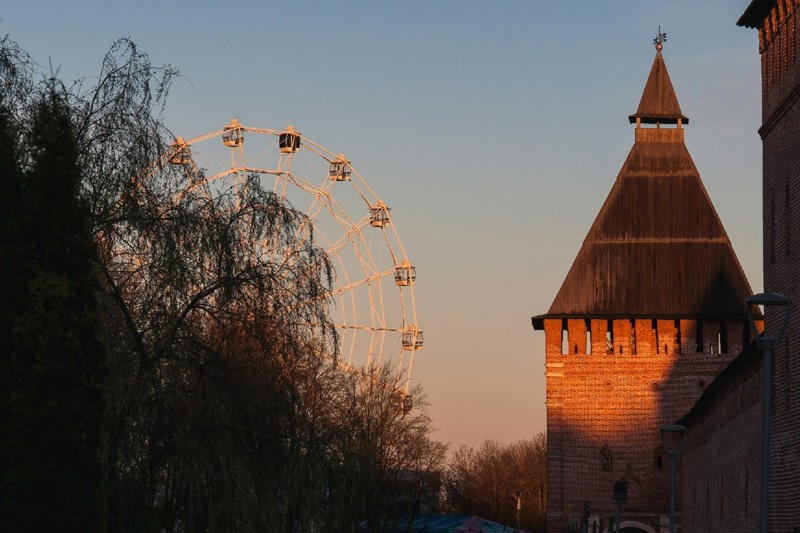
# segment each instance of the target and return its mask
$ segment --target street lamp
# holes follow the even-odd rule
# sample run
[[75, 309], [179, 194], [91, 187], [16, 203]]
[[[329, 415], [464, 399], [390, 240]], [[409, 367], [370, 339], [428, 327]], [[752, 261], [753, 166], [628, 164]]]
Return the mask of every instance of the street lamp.
[[[620, 531], [620, 515], [621, 505], [627, 501], [628, 482], [623, 480], [615, 481], [613, 492], [612, 500], [616, 505], [616, 516], [615, 525], [613, 529], [615, 531]], [[609, 525], [609, 531], [613, 531], [611, 525]]]
[[520, 528], [520, 518], [521, 504], [523, 493], [521, 492], [518, 494], [512, 492], [510, 495], [512, 498], [516, 500], [516, 509], [517, 529], [519, 532]]
[[[771, 398], [772, 363], [775, 351], [787, 327], [792, 305], [792, 298], [783, 295], [774, 293], [762, 293], [750, 297], [746, 299], [749, 323], [758, 347], [763, 352], [762, 420], [761, 465], [760, 516], [760, 533], [767, 533], [768, 529], [769, 473]], [[752, 311], [752, 305], [762, 305], [766, 316], [766, 307], [783, 307], [783, 317], [780, 327], [776, 335], [766, 335], [766, 328], [762, 336], [758, 333]]]
[[676, 462], [682, 450], [684, 443], [687, 429], [683, 425], [663, 425], [660, 430], [661, 436], [662, 446], [670, 462], [670, 489], [669, 512], [669, 533], [674, 533], [674, 513]]

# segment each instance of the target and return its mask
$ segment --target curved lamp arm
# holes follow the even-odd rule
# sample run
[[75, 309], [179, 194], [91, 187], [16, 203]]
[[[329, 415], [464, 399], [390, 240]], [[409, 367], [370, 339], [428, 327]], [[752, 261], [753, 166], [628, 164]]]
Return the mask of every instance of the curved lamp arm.
[[[790, 297], [776, 293], [761, 293], [752, 296], [746, 299], [748, 316], [748, 320], [753, 334], [759, 349], [763, 351], [774, 351], [779, 343], [787, 327], [792, 305], [792, 300]], [[773, 336], [759, 335], [756, 329], [755, 322], [752, 312], [752, 305], [760, 305], [765, 307], [772, 306], [784, 306], [784, 312], [783, 319], [777, 334]]]

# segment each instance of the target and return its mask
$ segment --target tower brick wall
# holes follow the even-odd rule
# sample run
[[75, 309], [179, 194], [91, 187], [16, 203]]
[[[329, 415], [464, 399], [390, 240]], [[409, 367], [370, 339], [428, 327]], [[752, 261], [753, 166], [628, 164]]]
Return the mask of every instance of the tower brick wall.
[[[668, 508], [667, 494], [669, 466], [661, 447], [659, 428], [677, 419], [693, 405], [705, 388], [743, 347], [743, 322], [724, 323], [728, 351], [719, 352], [720, 321], [705, 321], [699, 325], [693, 320], [677, 320], [627, 319], [604, 320], [598, 319], [545, 319], [548, 433], [548, 531], [560, 531], [583, 519], [587, 501], [591, 513], [606, 525], [616, 511], [611, 496], [617, 480], [628, 481], [628, 501], [624, 506], [623, 519], [645, 524], [658, 531]], [[705, 341], [697, 352], [696, 333], [699, 329], [704, 332]], [[613, 331], [613, 351], [607, 344], [609, 330]], [[675, 343], [681, 339], [692, 339], [679, 348]], [[592, 340], [587, 354], [587, 336]]]

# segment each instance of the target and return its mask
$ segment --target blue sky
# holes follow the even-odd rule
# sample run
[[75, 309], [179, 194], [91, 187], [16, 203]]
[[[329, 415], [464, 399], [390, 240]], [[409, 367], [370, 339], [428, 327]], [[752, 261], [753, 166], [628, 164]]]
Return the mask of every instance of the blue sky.
[[530, 316], [546, 312], [634, 141], [627, 116], [635, 111], [654, 56], [652, 41], [660, 27], [669, 36], [663, 52], [683, 112], [690, 118], [685, 141], [755, 292], [761, 291], [761, 213], [760, 72], [756, 32], [735, 25], [749, 1], [532, 1], [254, 2], [94, 2], [75, 0], [68, 2], [17, 2], [0, 13], [0, 28], [42, 64], [52, 63], [66, 81], [98, 73], [101, 59], [115, 39], [130, 36], [155, 64], [170, 63], [184, 75], [173, 87], [165, 115], [169, 129], [187, 138], [222, 128], [233, 116], [248, 125], [279, 130], [289, 123], [324, 147], [347, 155], [370, 186], [391, 205], [393, 218], [407, 251], [418, 271], [417, 312], [426, 344], [415, 360], [413, 378], [427, 390], [439, 441], [476, 446], [488, 438], [509, 442], [544, 431], [544, 337], [531, 329]]

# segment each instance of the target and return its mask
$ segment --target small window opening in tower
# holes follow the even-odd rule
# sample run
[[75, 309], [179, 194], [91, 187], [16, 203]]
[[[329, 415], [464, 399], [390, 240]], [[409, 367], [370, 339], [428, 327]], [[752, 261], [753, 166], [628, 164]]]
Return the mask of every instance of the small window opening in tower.
[[681, 340], [680, 320], [676, 319], [674, 323], [675, 329], [674, 350], [673, 354], [681, 354], [681, 344], [682, 338]]
[[695, 351], [698, 353], [704, 352], [703, 327], [703, 322], [699, 320], [696, 323], [695, 347]]
[[663, 460], [665, 459], [664, 454], [663, 447], [659, 445], [654, 453], [654, 468], [657, 470], [663, 470], [665, 461]]
[[565, 319], [562, 324], [561, 337], [561, 353], [562, 355], [570, 353], [569, 344], [569, 336], [567, 327]]
[[[656, 354], [660, 354], [661, 352], [660, 346], [658, 326], [657, 322], [654, 318], [651, 322], [651, 328], [653, 331], [653, 337], [655, 341]], [[664, 353], [666, 353], [666, 345], [665, 347]]]
[[592, 352], [592, 334], [590, 320], [586, 320], [586, 334], [585, 353], [589, 356]]
[[637, 352], [636, 326], [635, 320], [631, 320], [631, 335], [630, 339], [631, 347], [630, 353], [635, 355]]
[[613, 333], [611, 329], [611, 321], [609, 321], [608, 328], [606, 332], [606, 353], [610, 355], [614, 353], [613, 337]]
[[600, 451], [600, 470], [604, 472], [611, 472], [613, 468], [613, 459], [611, 451], [606, 444]]

